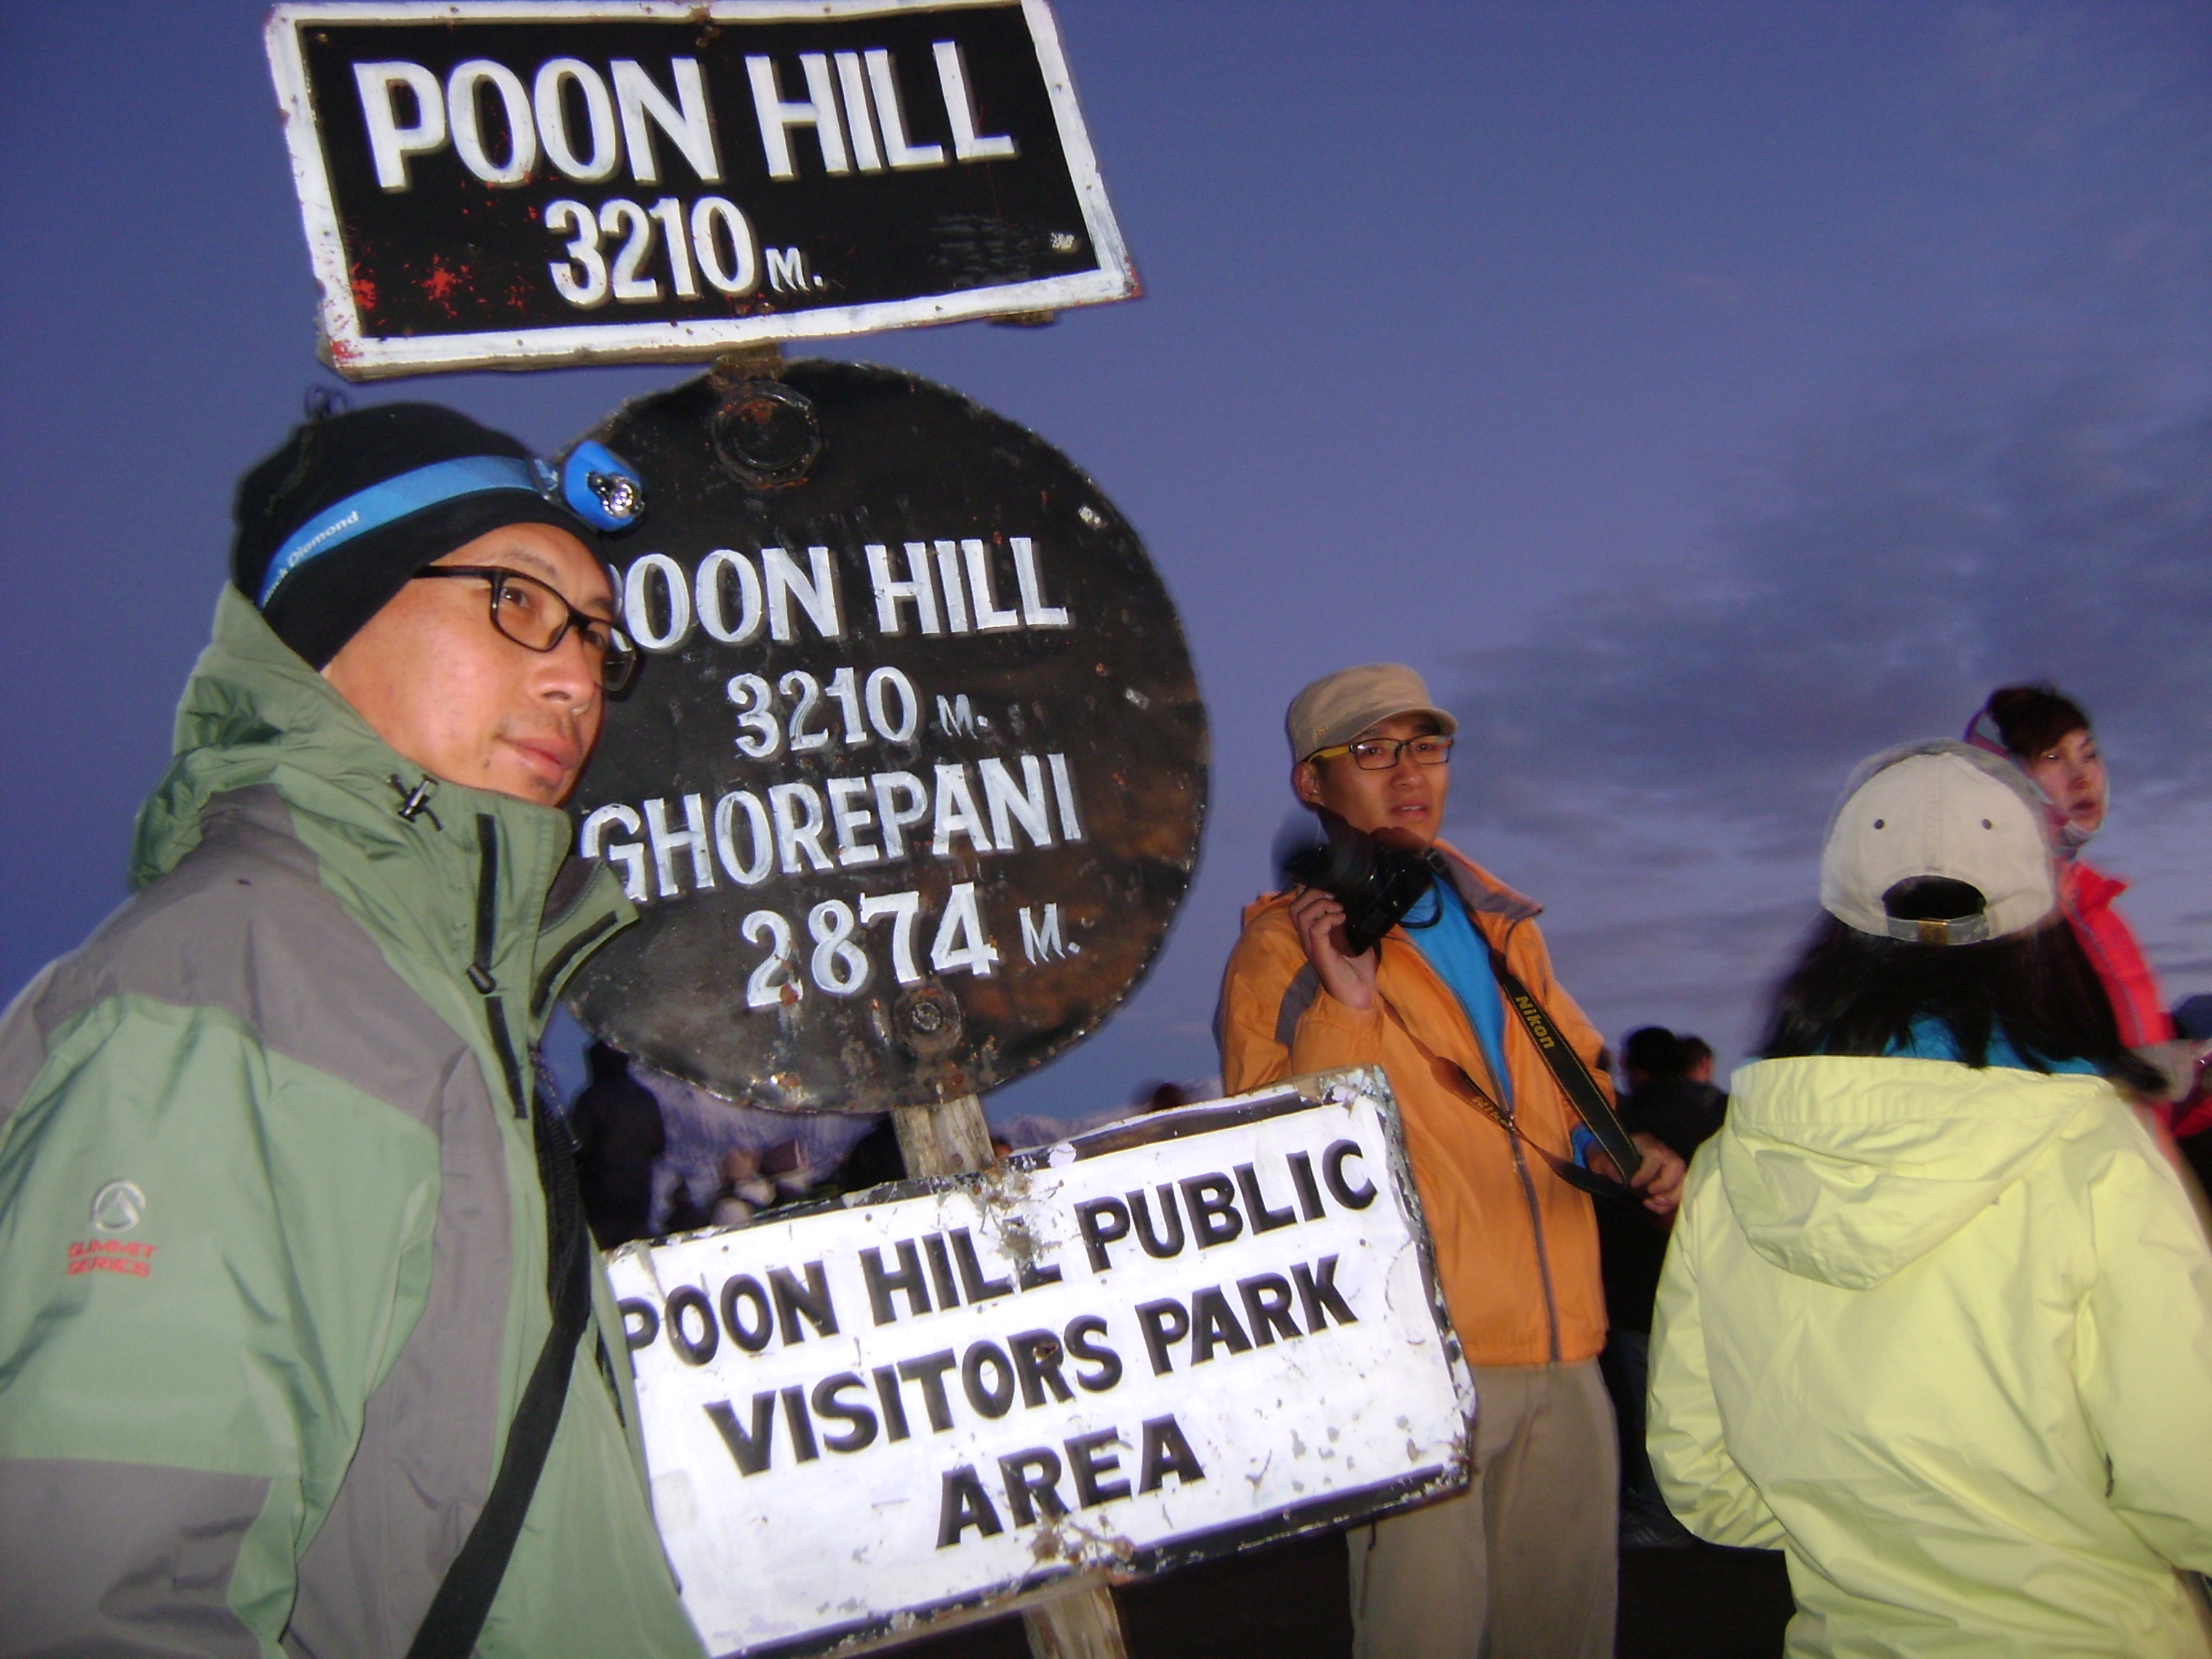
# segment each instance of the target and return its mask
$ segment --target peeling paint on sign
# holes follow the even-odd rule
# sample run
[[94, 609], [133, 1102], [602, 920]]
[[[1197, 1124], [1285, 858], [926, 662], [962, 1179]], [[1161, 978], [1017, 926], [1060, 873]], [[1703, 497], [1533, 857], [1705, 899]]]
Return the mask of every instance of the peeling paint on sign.
[[803, 1214], [617, 1251], [610, 1264], [635, 1364], [656, 1514], [690, 1613], [714, 1655], [808, 1654], [860, 1645], [917, 1623], [990, 1606], [1079, 1571], [1124, 1579], [1407, 1506], [1464, 1486], [1474, 1389], [1443, 1309], [1386, 1080], [1364, 1069], [1132, 1121], [970, 1177], [902, 1184]]

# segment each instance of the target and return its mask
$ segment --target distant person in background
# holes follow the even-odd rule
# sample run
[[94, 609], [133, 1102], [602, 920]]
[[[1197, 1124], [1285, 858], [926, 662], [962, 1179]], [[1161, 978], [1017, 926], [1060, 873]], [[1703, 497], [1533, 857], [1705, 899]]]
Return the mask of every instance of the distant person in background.
[[606, 1042], [594, 1042], [586, 1052], [592, 1079], [570, 1107], [569, 1127], [576, 1145], [579, 1187], [586, 1221], [601, 1250], [648, 1236], [654, 1164], [665, 1148], [665, 1131], [657, 1098], [629, 1075], [626, 1055]]
[[1149, 1113], [1172, 1110], [1188, 1103], [1194, 1097], [1185, 1085], [1171, 1081], [1162, 1081], [1139, 1089], [1137, 1097], [1139, 1112]]
[[[1629, 1079], [1630, 1097], [1624, 1102], [1624, 1115], [1632, 1128], [1654, 1134], [1686, 1162], [1699, 1146], [1718, 1131], [1724, 1118], [1728, 1097], [1711, 1082], [1713, 1055], [1711, 1047], [1695, 1035], [1670, 1033], [1662, 1028], [1646, 1028], [1624, 1042], [1624, 1068]], [[1648, 1031], [1655, 1037], [1652, 1064], [1640, 1076], [1632, 1044]]]
[[2046, 681], [1999, 688], [1970, 724], [1966, 738], [1972, 745], [2008, 757], [2034, 781], [2048, 802], [2048, 827], [2060, 864], [2059, 899], [2067, 920], [2094, 966], [2111, 1005], [2122, 1042], [2164, 1073], [2165, 1085], [2150, 1107], [2163, 1127], [2181, 1137], [2212, 1127], [2212, 1100], [2205, 1096], [2202, 1071], [2185, 1045], [2179, 1043], [2154, 975], [2132, 930], [2113, 905], [2128, 884], [2088, 865], [2079, 854], [2104, 823], [2110, 801], [2107, 770], [2086, 711]]
[[759, 1156], [749, 1149], [734, 1147], [724, 1154], [720, 1168], [725, 1185], [709, 1209], [708, 1218], [710, 1225], [726, 1227], [744, 1225], [761, 1212], [774, 1206], [779, 1196], [775, 1183], [761, 1174]]
[[2212, 1571], [2212, 1255], [2180, 1182], [2112, 1081], [2139, 1075], [2075, 934], [2058, 919], [2059, 886], [2038, 795], [2015, 767], [1960, 743], [1939, 742], [1878, 756], [1859, 769], [1826, 835], [1819, 890], [1826, 916], [1777, 994], [1761, 1060], [1738, 1071], [1726, 1125], [1694, 1165], [1662, 1279], [1652, 1346], [1650, 1454], [1674, 1512], [1711, 1542], [1784, 1550], [1798, 1611], [1788, 1634], [1791, 1656], [2212, 1655], [2202, 1597], [2182, 1574]]
[[1684, 1060], [1684, 1075], [1692, 1081], [1709, 1085], [1712, 1085], [1715, 1055], [1710, 1044], [1695, 1034], [1683, 1033], [1677, 1037]]
[[[1614, 1202], [1595, 1206], [1609, 1329], [1600, 1365], [1615, 1406], [1621, 1457], [1620, 1542], [1625, 1550], [1682, 1547], [1693, 1540], [1667, 1509], [1645, 1453], [1645, 1400], [1652, 1310], [1673, 1218]], [[1623, 1039], [1621, 1119], [1631, 1130], [1656, 1135], [1686, 1161], [1720, 1127], [1727, 1097], [1710, 1084], [1712, 1051], [1701, 1039], [1647, 1025]]]
[[793, 1113], [748, 1105], [715, 1094], [704, 1088], [633, 1060], [630, 1073], [659, 1103], [666, 1136], [665, 1149], [654, 1165], [649, 1235], [659, 1238], [714, 1225], [714, 1206], [731, 1191], [726, 1155], [738, 1149], [754, 1155], [756, 1173], [774, 1186], [776, 1204], [804, 1196], [825, 1196], [833, 1178], [839, 1191], [873, 1181], [849, 1179], [841, 1167], [867, 1142], [872, 1163], [890, 1170], [876, 1180], [896, 1178], [896, 1149], [884, 1116], [848, 1113]]
[[907, 1171], [897, 1145], [894, 1123], [890, 1114], [882, 1115], [837, 1165], [832, 1183], [840, 1194], [860, 1191], [904, 1178]]

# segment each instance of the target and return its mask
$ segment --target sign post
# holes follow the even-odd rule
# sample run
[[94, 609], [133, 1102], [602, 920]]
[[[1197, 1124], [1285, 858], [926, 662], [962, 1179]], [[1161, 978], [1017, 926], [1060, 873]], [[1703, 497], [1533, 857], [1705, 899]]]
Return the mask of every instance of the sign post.
[[[1370, 1068], [1152, 1115], [1012, 1159], [980, 1177], [918, 1181], [745, 1227], [623, 1248], [610, 1263], [632, 1354], [656, 1511], [693, 1620], [716, 1659], [839, 1652], [1059, 1589], [1206, 1559], [1425, 1500], [1465, 1484], [1472, 1383], [1445, 1319], [1386, 1081]], [[1085, 1614], [1112, 1618], [1097, 1590]]]
[[644, 656], [572, 801], [580, 854], [608, 861], [642, 913], [571, 981], [579, 1018], [624, 1053], [720, 1095], [775, 1109], [892, 1113], [910, 1182], [842, 1206], [619, 1251], [611, 1263], [639, 1382], [656, 1512], [692, 1617], [715, 1655], [806, 1655], [891, 1641], [924, 1624], [1018, 1609], [1045, 1659], [1118, 1659], [1124, 1649], [1108, 1583], [1420, 1501], [1465, 1483], [1471, 1383], [1443, 1316], [1386, 1084], [1369, 1072], [1167, 1114], [994, 1165], [979, 1097], [1062, 1052], [1109, 1017], [1155, 957], [1194, 870], [1206, 797], [1206, 724], [1178, 618], [1135, 533], [1088, 477], [1033, 434], [944, 388], [882, 368], [781, 360], [781, 341], [987, 317], [1024, 321], [1139, 292], [1043, 0], [317, 0], [277, 5], [265, 32], [316, 278], [324, 356], [344, 377], [711, 357], [714, 371], [620, 410], [592, 434], [643, 476], [648, 512], [619, 550], [620, 623]]

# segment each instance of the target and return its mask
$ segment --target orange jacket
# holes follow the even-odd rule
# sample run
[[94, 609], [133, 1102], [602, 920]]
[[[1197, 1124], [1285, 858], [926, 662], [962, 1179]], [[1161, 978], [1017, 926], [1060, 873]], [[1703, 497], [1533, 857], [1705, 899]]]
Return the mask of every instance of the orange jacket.
[[[1244, 930], [1227, 966], [1217, 1024], [1226, 1090], [1243, 1092], [1304, 1073], [1380, 1062], [1396, 1097], [1411, 1164], [1452, 1321], [1471, 1364], [1509, 1366], [1589, 1360], [1603, 1347], [1607, 1328], [1592, 1201], [1515, 1144], [1501, 1127], [1434, 1079], [1429, 1060], [1381, 1007], [1355, 1012], [1319, 988], [1290, 919], [1288, 894], [1273, 894], [1247, 907]], [[1557, 982], [1534, 918], [1540, 908], [1441, 842], [1479, 930], [1497, 946], [1611, 1096], [1610, 1082], [1596, 1066], [1601, 1037]], [[1402, 932], [1395, 928], [1381, 943], [1377, 990], [1431, 1051], [1456, 1061], [1495, 1099], [1499, 1096], [1479, 1042], [1454, 994]], [[1516, 1121], [1534, 1144], [1568, 1158], [1576, 1115], [1526, 1030], [1509, 1007], [1504, 1024]]]

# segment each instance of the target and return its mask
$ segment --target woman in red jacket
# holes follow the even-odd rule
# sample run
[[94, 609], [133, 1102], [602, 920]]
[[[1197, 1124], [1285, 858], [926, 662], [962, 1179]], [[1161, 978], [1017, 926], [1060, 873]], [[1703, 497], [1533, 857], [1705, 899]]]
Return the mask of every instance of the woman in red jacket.
[[[1966, 735], [1969, 744], [2010, 757], [2041, 789], [2050, 805], [2053, 844], [2060, 858], [2060, 897], [2064, 914], [2106, 990], [2124, 1046], [2141, 1052], [2173, 1078], [2176, 1099], [2191, 1093], [2185, 1054], [2175, 1046], [2175, 1031], [2156, 980], [2130, 926], [2112, 905], [2128, 884], [2090, 866], [2078, 854], [2102, 824], [2108, 807], [2107, 772], [2086, 712], [2047, 682], [2000, 687], [1975, 717]], [[2154, 1109], [2177, 1137], [2212, 1127], [2212, 1104], [2199, 1086], [2180, 1106], [2158, 1102]]]

